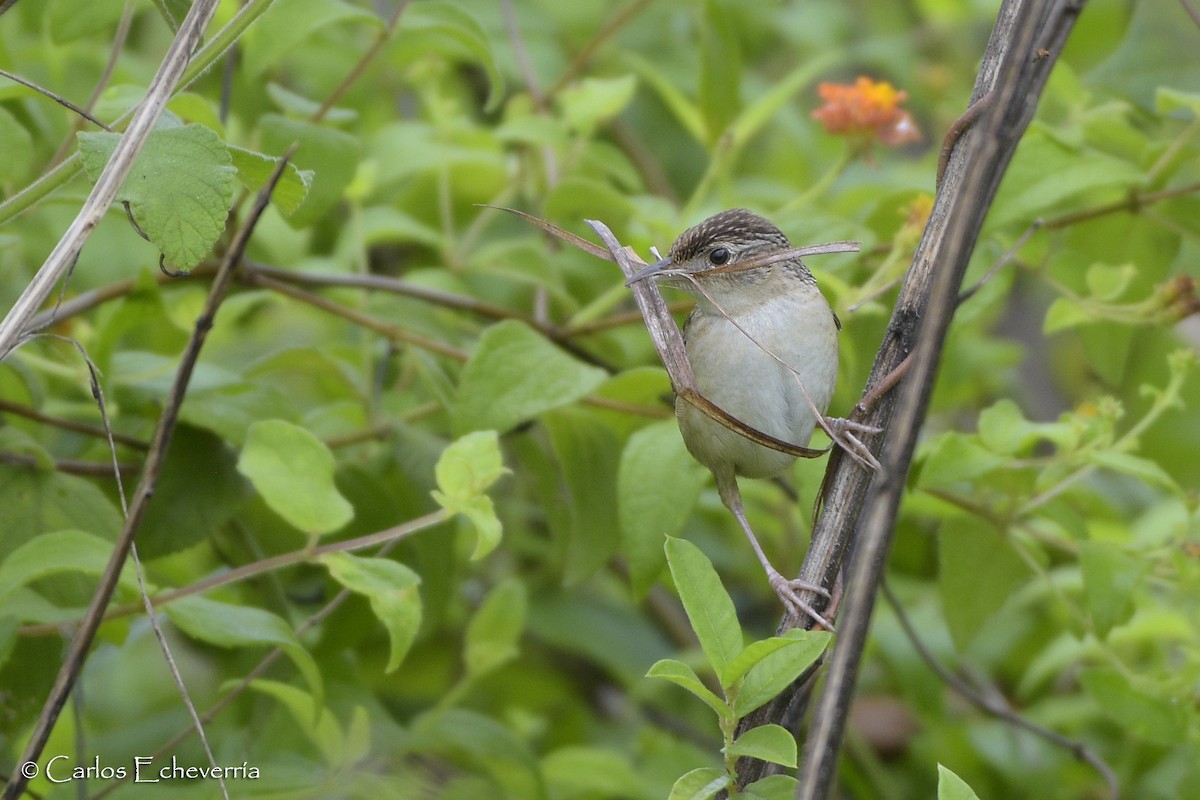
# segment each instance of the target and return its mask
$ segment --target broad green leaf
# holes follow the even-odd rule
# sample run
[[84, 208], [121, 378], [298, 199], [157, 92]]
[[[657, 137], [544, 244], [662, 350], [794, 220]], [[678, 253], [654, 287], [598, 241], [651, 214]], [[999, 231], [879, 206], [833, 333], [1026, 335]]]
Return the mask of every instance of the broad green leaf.
[[197, 596], [187, 596], [164, 605], [163, 609], [174, 624], [189, 637], [221, 648], [254, 647], [278, 647], [289, 657], [308, 684], [319, 707], [323, 700], [323, 686], [321, 674], [312, 656], [299, 641], [292, 629], [284, 619], [263, 609], [215, 601]]
[[567, 531], [563, 582], [572, 587], [593, 575], [606, 564], [617, 549], [620, 537], [613, 534], [618, 530], [616, 479], [620, 444], [611, 428], [590, 409], [566, 408], [544, 415], [543, 424], [549, 434], [554, 454], [559, 466], [561, 485], [559, 502], [563, 502], [568, 513], [569, 527]]
[[613, 749], [588, 746], [566, 746], [551, 752], [542, 759], [542, 769], [551, 792], [560, 797], [639, 797], [644, 795], [644, 781], [630, 763], [629, 757]]
[[[301, 120], [293, 120], [277, 114], [266, 114], [260, 120], [261, 137], [260, 148], [267, 153], [283, 153], [294, 143], [298, 145], [291, 162], [298, 170], [310, 173], [312, 177], [303, 201], [285, 220], [295, 229], [303, 229], [322, 218], [339, 204], [358, 167], [362, 147], [358, 138], [330, 127]], [[265, 26], [259, 25], [258, 30], [265, 30]]]
[[1043, 333], [1048, 335], [1063, 330], [1092, 323], [1097, 321], [1092, 313], [1081, 305], [1075, 299], [1068, 297], [1059, 297], [1053, 301], [1047, 310], [1043, 324]]
[[524, 627], [527, 605], [524, 584], [513, 577], [500, 583], [492, 590], [468, 623], [465, 637], [464, 660], [468, 677], [477, 678], [493, 670], [514, 658], [518, 653], [518, 643]]
[[954, 431], [950, 431], [939, 435], [925, 444], [919, 479], [921, 487], [939, 488], [963, 483], [986, 474], [1005, 465], [1008, 461], [1005, 457], [982, 446], [974, 436]]
[[624, 62], [633, 68], [658, 96], [660, 100], [674, 116], [676, 120], [691, 136], [697, 143], [708, 144], [708, 137], [706, 123], [698, 105], [689, 98], [678, 88], [678, 83], [661, 70], [661, 66], [650, 59], [645, 59], [630, 49], [623, 52]]
[[1177, 745], [1186, 734], [1188, 724], [1186, 711], [1172, 691], [1154, 687], [1147, 682], [1137, 685], [1115, 668], [1097, 668], [1084, 671], [1080, 679], [1086, 691], [1099, 705], [1103, 712], [1119, 724], [1126, 735], [1169, 746]]
[[673, 786], [667, 800], [707, 800], [728, 787], [729, 783], [729, 777], [724, 771], [713, 768], [697, 768], [680, 777]]
[[828, 645], [832, 635], [823, 631], [809, 631], [801, 629], [790, 629], [781, 636], [775, 636], [753, 642], [746, 646], [729, 664], [725, 674], [726, 686], [732, 686], [744, 676], [747, 672], [769, 656], [782, 649], [789, 648], [789, 659], [808, 664], [816, 660]]
[[740, 796], [750, 800], [793, 800], [796, 794], [798, 782], [796, 778], [790, 775], [776, 774], [765, 777], [746, 786]]
[[372, 13], [342, 0], [273, 0], [271, 6], [244, 36], [239, 44], [242, 53], [241, 66], [246, 78], [255, 80], [272, 67], [278, 68], [285, 54], [295, 49], [310, 37], [341, 23], [382, 27], [382, 21]]
[[120, 512], [106, 494], [92, 482], [81, 477], [55, 472], [0, 466], [0, 508], [4, 511], [3, 533], [0, 537], [0, 558], [4, 558], [21, 544], [47, 532], [71, 529], [83, 531], [113, 541], [123, 525]]
[[1167, 472], [1157, 463], [1147, 458], [1113, 450], [1097, 450], [1088, 454], [1092, 463], [1110, 470], [1136, 478], [1148, 484], [1155, 485], [1173, 491], [1178, 491], [1179, 487]]
[[1157, 89], [1155, 96], [1155, 105], [1156, 113], [1165, 116], [1172, 115], [1181, 110], [1187, 112], [1192, 118], [1200, 117], [1200, 93], [1190, 92], [1185, 92], [1170, 87], [1162, 86]]
[[345, 766], [346, 740], [333, 714], [311, 695], [296, 687], [276, 681], [257, 678], [251, 684], [251, 688], [274, 698], [287, 708], [298, 727], [321, 752], [327, 764], [331, 766]]
[[[239, 182], [248, 189], [257, 193], [266, 185], [281, 159], [266, 154], [230, 145], [229, 151]], [[309, 170], [302, 170], [290, 161], [272, 192], [271, 201], [285, 216], [294, 213], [305, 199], [313, 179], [313, 172]]]
[[489, 776], [501, 788], [497, 797], [545, 800], [546, 793], [538, 763], [526, 742], [508, 727], [478, 712], [453, 707], [420, 715], [409, 725], [417, 753], [426, 753], [449, 759], [454, 763], [469, 763]]
[[795, 739], [788, 730], [777, 724], [764, 724], [747, 731], [735, 740], [726, 750], [727, 754], [742, 757], [749, 757], [794, 768], [797, 764], [797, 747]]
[[665, 563], [663, 545], [664, 537], [678, 536], [705, 482], [706, 470], [686, 451], [675, 420], [666, 420], [646, 426], [632, 435], [623, 449], [617, 471], [617, 508], [621, 534], [621, 550], [627, 559], [631, 582], [636, 596], [642, 596], [657, 579]]
[[939, 534], [939, 586], [945, 618], [955, 644], [960, 650], [964, 649], [992, 616], [1005, 604], [1016, 588], [1028, 579], [1031, 570], [1009, 540], [999, 534], [992, 528], [976, 520], [956, 516], [945, 522]]
[[[113, 543], [89, 533], [76, 530], [67, 530], [42, 534], [27, 541], [12, 551], [0, 564], [0, 606], [4, 606], [4, 597], [19, 588], [52, 575], [75, 572], [87, 575], [98, 575], [104, 572], [113, 551]], [[121, 576], [121, 586], [136, 592], [136, 581], [130, 569], [123, 569]]]
[[950, 770], [938, 763], [938, 800], [980, 800], [967, 783]]
[[461, 374], [453, 416], [455, 429], [460, 432], [492, 428], [503, 434], [521, 423], [551, 409], [570, 404], [583, 397], [606, 379], [604, 370], [583, 363], [568, 355], [523, 323], [507, 320], [485, 330]]
[[636, 79], [632, 74], [615, 78], [604, 78], [586, 77], [557, 94], [555, 98], [566, 120], [574, 130], [589, 137], [598, 125], [620, 114], [632, 100], [636, 89]]
[[[798, 632], [786, 634], [783, 638], [796, 640], [790, 645], [779, 649], [759, 658], [757, 663], [745, 673], [734, 702], [735, 715], [740, 719], [775, 697], [785, 689], [817, 659], [828, 644], [831, 634], [820, 632]], [[730, 670], [741, 667], [743, 662], [735, 658], [735, 663], [731, 663]], [[747, 661], [758, 654], [753, 651], [747, 657]]]
[[1150, 565], [1131, 555], [1113, 543], [1098, 541], [1088, 541], [1080, 544], [1080, 562], [1083, 570], [1084, 590], [1095, 633], [1101, 639], [1105, 639], [1112, 628], [1127, 621], [1134, 611], [1134, 590]]
[[496, 431], [477, 431], [461, 437], [445, 449], [436, 464], [435, 473], [439, 489], [432, 492], [434, 499], [447, 510], [466, 516], [475, 527], [477, 538], [471, 559], [479, 559], [491, 552], [499, 543], [502, 532], [502, 525], [495, 512], [491, 498], [483, 493], [508, 470], [502, 464]]
[[230, 519], [237, 514], [248, 494], [248, 487], [237, 471], [235, 453], [213, 433], [181, 424], [173, 435], [172, 445], [156, 485], [154, 496], [147, 509], [137, 540], [140, 555], [144, 558], [153, 558], [183, 550], [213, 535]]
[[335, 464], [333, 455], [325, 445], [305, 429], [282, 420], [264, 420], [251, 425], [237, 465], [238, 471], [247, 477], [270, 508], [290, 524], [312, 536], [330, 533], [342, 527], [353, 518], [353, 508], [338, 491], [333, 480]]
[[1095, 299], [1106, 302], [1115, 300], [1123, 294], [1137, 275], [1137, 268], [1134, 264], [1110, 265], [1097, 263], [1090, 266], [1086, 274], [1086, 283], [1091, 294]]
[[[193, 267], [208, 256], [225, 226], [232, 199], [235, 172], [228, 149], [214, 131], [198, 123], [179, 127], [161, 127], [150, 134], [117, 195], [119, 201], [129, 202], [134, 218], [151, 243], [163, 253], [168, 264], [185, 269]], [[106, 132], [77, 134], [83, 165], [94, 182], [107, 164], [121, 134]]]
[[489, 80], [489, 91], [486, 106], [486, 110], [494, 110], [503, 97], [504, 81], [492, 49], [492, 39], [488, 33], [472, 15], [459, 4], [442, 0], [427, 0], [407, 8], [401, 20], [399, 38], [401, 43], [435, 50], [418, 37], [438, 36], [446, 38], [470, 55], [478, 66], [482, 67]]
[[672, 577], [694, 631], [709, 661], [722, 685], [729, 685], [725, 678], [729, 663], [743, 650], [743, 638], [733, 604], [710, 561], [697, 546], [683, 539], [669, 538], [664, 546]]
[[320, 558], [336, 581], [346, 588], [367, 598], [375, 615], [389, 632], [390, 654], [385, 672], [392, 672], [400, 665], [412, 644], [419, 628], [422, 616], [422, 605], [419, 591], [420, 577], [406, 565], [384, 558], [364, 558], [345, 553], [327, 553]]
[[727, 704], [713, 692], [705, 686], [689, 665], [674, 659], [661, 659], [651, 666], [645, 677], [655, 677], [667, 680], [690, 692], [702, 700], [722, 718], [730, 714]]
[[24, 178], [31, 164], [33, 152], [33, 141], [29, 131], [8, 111], [0, 106], [0, 142], [4, 143], [5, 157], [0, 160], [0, 184], [6, 184]]

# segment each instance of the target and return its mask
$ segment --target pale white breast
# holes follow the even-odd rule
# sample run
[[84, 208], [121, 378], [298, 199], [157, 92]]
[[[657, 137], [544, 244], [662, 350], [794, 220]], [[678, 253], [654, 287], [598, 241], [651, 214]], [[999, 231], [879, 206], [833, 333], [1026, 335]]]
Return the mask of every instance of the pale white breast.
[[[799, 445], [807, 445], [816, 423], [815, 411], [824, 414], [836, 386], [838, 348], [836, 323], [827, 302], [811, 283], [789, 292], [739, 303], [716, 298], [737, 325], [704, 300], [691, 318], [686, 330], [687, 350], [701, 393], [731, 415], [772, 436]], [[789, 466], [794, 458], [749, 441], [681, 400], [676, 405], [684, 440], [693, 455], [712, 470], [715, 465], [732, 464], [737, 475], [765, 477], [777, 474]]]

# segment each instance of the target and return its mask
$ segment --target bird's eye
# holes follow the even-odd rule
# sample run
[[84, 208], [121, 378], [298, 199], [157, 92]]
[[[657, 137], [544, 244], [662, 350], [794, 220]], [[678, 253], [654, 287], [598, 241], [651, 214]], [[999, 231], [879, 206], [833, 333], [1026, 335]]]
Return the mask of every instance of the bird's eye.
[[727, 247], [715, 247], [709, 254], [709, 260], [712, 265], [717, 266], [721, 266], [727, 264], [732, 256]]

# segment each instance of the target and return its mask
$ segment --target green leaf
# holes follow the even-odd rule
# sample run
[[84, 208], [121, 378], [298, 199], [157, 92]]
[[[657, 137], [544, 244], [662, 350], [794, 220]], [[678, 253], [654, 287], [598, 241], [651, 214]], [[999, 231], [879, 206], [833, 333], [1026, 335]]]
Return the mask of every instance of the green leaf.
[[346, 766], [347, 742], [331, 711], [321, 705], [318, 699], [296, 687], [276, 681], [258, 679], [251, 682], [252, 689], [274, 698], [287, 708], [300, 731], [318, 747], [328, 766]]
[[729, 663], [743, 650], [743, 638], [733, 604], [710, 561], [695, 545], [683, 539], [669, 538], [664, 546], [672, 577], [694, 631], [710, 663], [723, 686], [729, 685], [725, 678]]
[[683, 775], [673, 785], [667, 800], [707, 800], [728, 787], [729, 783], [729, 777], [724, 771], [713, 768], [697, 768]]
[[621, 549], [627, 559], [631, 583], [636, 595], [642, 596], [657, 579], [665, 563], [664, 537], [678, 536], [706, 480], [706, 470], [687, 452], [675, 420], [665, 420], [644, 427], [631, 436], [622, 452], [617, 471], [617, 509], [621, 535]]
[[938, 800], [980, 800], [967, 783], [960, 778], [953, 772], [939, 763], [938, 768]]
[[475, 18], [460, 5], [444, 0], [426, 0], [407, 9], [402, 17], [398, 37], [401, 42], [428, 51], [435, 50], [428, 45], [427, 36], [437, 36], [449, 40], [468, 54], [484, 71], [488, 78], [489, 90], [485, 110], [494, 110], [503, 97], [504, 80], [492, 49], [492, 39]]
[[453, 416], [456, 430], [460, 432], [491, 428], [503, 433], [548, 410], [570, 404], [586, 395], [606, 379], [604, 370], [585, 364], [566, 354], [523, 323], [508, 319], [489, 328], [483, 334], [474, 352], [462, 371]]
[[[129, 202], [135, 219], [152, 244], [160, 250], [169, 264], [186, 269], [193, 267], [208, 256], [225, 226], [232, 199], [235, 172], [228, 149], [217, 134], [203, 125], [192, 124], [180, 127], [163, 127], [151, 132], [117, 195], [117, 201]], [[107, 165], [121, 134], [106, 132], [77, 134], [83, 164], [93, 182]]]
[[163, 609], [174, 624], [189, 637], [221, 648], [254, 647], [278, 647], [289, 657], [308, 684], [319, 706], [323, 701], [323, 685], [320, 672], [313, 658], [296, 637], [291, 627], [282, 618], [263, 609], [215, 601], [196, 596], [187, 596], [164, 605]]
[[549, 435], [560, 474], [559, 503], [564, 501], [568, 515], [563, 582], [571, 587], [593, 575], [606, 564], [617, 549], [620, 538], [613, 533], [618, 529], [616, 480], [620, 446], [614, 431], [591, 409], [567, 408], [543, 415], [543, 423]]
[[649, 59], [645, 59], [629, 49], [623, 52], [624, 60], [651, 88], [683, 128], [699, 144], [708, 144], [708, 135], [705, 119], [699, 107], [678, 88], [678, 83], [663, 71], [660, 65]]
[[247, 79], [255, 80], [270, 68], [279, 68], [284, 55], [293, 50], [313, 36], [343, 22], [352, 22], [382, 28], [382, 21], [370, 12], [342, 0], [274, 0], [270, 7], [243, 37], [239, 45], [241, 52], [241, 67]]
[[[266, 185], [281, 159], [269, 155], [231, 145], [228, 149], [231, 156], [231, 162], [236, 170], [238, 181], [250, 191], [258, 192]], [[293, 163], [289, 162], [280, 179], [276, 184], [271, 195], [271, 201], [285, 216], [293, 214], [305, 200], [313, 179], [313, 172], [309, 170], [302, 170]]]
[[465, 637], [464, 660], [468, 677], [478, 678], [516, 657], [518, 653], [518, 643], [524, 627], [527, 605], [524, 584], [514, 578], [509, 578], [497, 585], [481, 605], [468, 624]]
[[33, 140], [28, 130], [6, 109], [0, 107], [0, 142], [4, 142], [5, 156], [0, 161], [0, 184], [6, 184], [24, 178], [32, 163], [33, 149]]
[[289, 225], [299, 231], [325, 217], [341, 202], [345, 190], [355, 175], [361, 155], [361, 144], [358, 138], [330, 127], [301, 120], [292, 120], [277, 114], [267, 114], [260, 119], [261, 147], [266, 153], [283, 153], [294, 143], [298, 145], [291, 162], [298, 169], [312, 175], [304, 201], [285, 219]]
[[1091, 323], [1096, 321], [1092, 313], [1073, 298], [1067, 297], [1059, 297], [1053, 301], [1047, 310], [1043, 325], [1043, 333], [1048, 335], [1063, 330]]
[[944, 614], [954, 642], [960, 650], [965, 649], [987, 620], [1005, 604], [1016, 588], [1028, 579], [1031, 570], [1008, 540], [980, 522], [957, 516], [945, 521], [939, 534], [939, 585]]
[[149, 504], [137, 540], [140, 556], [148, 559], [180, 551], [192, 546], [217, 532], [226, 522], [237, 514], [248, 494], [248, 487], [237, 471], [234, 452], [213, 433], [181, 424], [172, 437], [172, 445], [156, 485], [153, 502]]
[[390, 641], [390, 655], [385, 672], [393, 672], [403, 660], [414, 640], [420, 625], [422, 616], [422, 605], [419, 591], [420, 577], [405, 565], [383, 558], [364, 558], [345, 553], [327, 553], [320, 558], [336, 581], [346, 588], [367, 598], [375, 615], [386, 627]]
[[690, 692], [702, 700], [722, 718], [726, 717], [729, 713], [728, 705], [720, 698], [703, 684], [691, 667], [680, 661], [673, 659], [661, 659], [652, 665], [645, 677], [655, 677], [664, 679], [673, 683]]
[[976, 437], [968, 434], [951, 431], [939, 435], [925, 445], [919, 478], [920, 486], [929, 488], [953, 486], [978, 478], [1007, 464], [1005, 457], [982, 446]]
[[542, 770], [553, 797], [615, 797], [634, 798], [644, 796], [644, 781], [633, 768], [628, 757], [610, 748], [584, 746], [566, 746], [551, 752], [542, 759]]
[[567, 87], [556, 95], [555, 99], [569, 125], [584, 136], [590, 136], [598, 125], [620, 114], [632, 100], [636, 89], [636, 79], [632, 74], [614, 78], [601, 78], [587, 77]]
[[4, 514], [3, 534], [0, 538], [0, 558], [5, 557], [18, 546], [50, 531], [73, 529], [84, 531], [113, 541], [123, 525], [120, 512], [104, 492], [93, 483], [81, 477], [54, 472], [0, 466], [0, 507]]
[[748, 672], [769, 656], [785, 648], [802, 648], [789, 650], [788, 658], [798, 663], [803, 662], [805, 666], [816, 660], [828, 645], [832, 635], [827, 632], [798, 629], [790, 629], [781, 636], [776, 636], [750, 643], [729, 663], [725, 676], [728, 686], [732, 686]]
[[1096, 635], [1102, 639], [1107, 637], [1112, 628], [1128, 620], [1134, 611], [1133, 590], [1139, 584], [1149, 565], [1140, 559], [1133, 557], [1115, 544], [1101, 541], [1088, 541], [1080, 544], [1080, 561], [1083, 571], [1085, 595]]
[[1111, 450], [1096, 450], [1088, 454], [1089, 462], [1121, 474], [1129, 475], [1145, 483], [1158, 486], [1173, 491], [1179, 491], [1179, 487], [1170, 475], [1156, 462], [1128, 453]]
[[1086, 273], [1086, 283], [1091, 294], [1095, 299], [1106, 302], [1113, 301], [1120, 297], [1126, 290], [1137, 275], [1137, 267], [1132, 264], [1125, 264], [1116, 266], [1098, 263], [1090, 266]]
[[790, 767], [797, 766], [797, 747], [795, 739], [788, 730], [777, 724], [766, 724], [748, 730], [734, 741], [725, 751], [727, 755], [753, 758]]
[[[783, 647], [759, 658], [756, 664], [745, 673], [733, 705], [736, 717], [742, 718], [775, 697], [787, 687], [817, 659], [827, 646], [832, 634], [825, 632], [798, 631], [790, 631], [781, 638], [794, 640], [789, 646]], [[745, 662], [740, 657], [730, 664], [729, 672], [740, 669]], [[753, 650], [745, 656], [747, 661], [757, 657], [759, 651]]]
[[1162, 86], [1155, 91], [1155, 109], [1157, 114], [1164, 116], [1172, 115], [1179, 111], [1186, 111], [1193, 118], [1200, 117], [1200, 93], [1190, 92], [1184, 92], [1170, 87]]
[[476, 528], [477, 542], [471, 559], [479, 559], [491, 552], [500, 541], [502, 527], [490, 498], [483, 493], [508, 470], [502, 464], [497, 432], [493, 431], [477, 431], [461, 437], [444, 450], [435, 467], [435, 474], [439, 489], [432, 492], [434, 499], [447, 510], [465, 515]]
[[342, 527], [353, 518], [353, 508], [338, 491], [334, 482], [335, 460], [326, 446], [305, 429], [282, 420], [265, 420], [251, 424], [237, 466], [238, 471], [248, 478], [270, 508], [290, 524], [312, 536], [330, 533]]
[[[0, 606], [8, 594], [21, 587], [56, 574], [76, 572], [88, 575], [98, 575], [104, 572], [113, 551], [113, 543], [86, 532], [75, 530], [68, 530], [42, 534], [26, 542], [12, 551], [0, 564]], [[129, 569], [123, 569], [120, 583], [125, 588], [136, 591], [136, 580]]]
[[1100, 706], [1104, 713], [1117, 722], [1126, 735], [1169, 746], [1178, 744], [1187, 734], [1187, 713], [1172, 690], [1156, 690], [1147, 684], [1144, 688], [1136, 686], [1121, 672], [1112, 668], [1097, 668], [1083, 672], [1080, 679], [1085, 689]]
[[796, 795], [798, 783], [797, 779], [790, 775], [776, 774], [765, 777], [746, 786], [740, 796], [750, 800], [792, 800]]

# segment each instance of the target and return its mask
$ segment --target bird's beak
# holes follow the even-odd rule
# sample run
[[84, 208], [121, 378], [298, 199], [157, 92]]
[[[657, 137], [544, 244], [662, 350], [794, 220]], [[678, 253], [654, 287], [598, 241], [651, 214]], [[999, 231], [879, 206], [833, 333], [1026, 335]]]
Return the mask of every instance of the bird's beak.
[[663, 271], [672, 267], [673, 263], [669, 256], [661, 259], [654, 263], [647, 266], [627, 279], [625, 285], [629, 286], [646, 278], [651, 277]]

